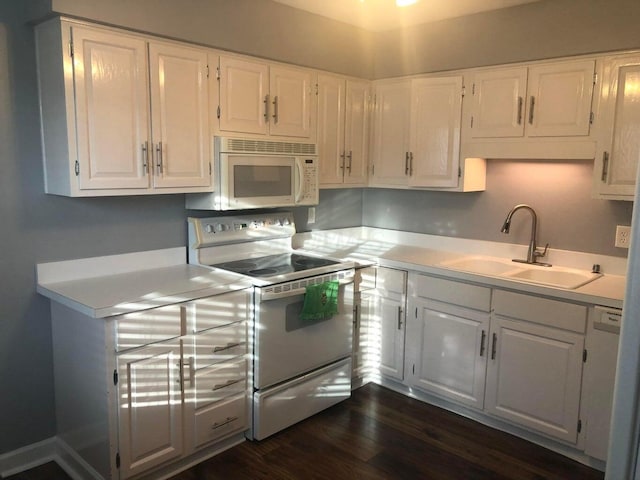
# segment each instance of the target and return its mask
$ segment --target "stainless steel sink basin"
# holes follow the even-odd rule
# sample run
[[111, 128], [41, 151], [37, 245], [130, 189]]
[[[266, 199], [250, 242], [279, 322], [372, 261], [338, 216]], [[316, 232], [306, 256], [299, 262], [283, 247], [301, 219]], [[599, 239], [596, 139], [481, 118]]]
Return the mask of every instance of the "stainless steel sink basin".
[[517, 272], [513, 272], [505, 276], [515, 280], [519, 280], [533, 283], [546, 285], [569, 289], [574, 289], [586, 284], [603, 275], [585, 271], [564, 269], [553, 267], [535, 267], [535, 266]]
[[470, 256], [454, 260], [442, 262], [439, 266], [455, 270], [509, 279], [522, 282], [544, 285], [566, 289], [574, 289], [584, 285], [603, 275], [587, 271], [554, 266], [547, 267], [517, 263], [505, 259], [477, 256]]

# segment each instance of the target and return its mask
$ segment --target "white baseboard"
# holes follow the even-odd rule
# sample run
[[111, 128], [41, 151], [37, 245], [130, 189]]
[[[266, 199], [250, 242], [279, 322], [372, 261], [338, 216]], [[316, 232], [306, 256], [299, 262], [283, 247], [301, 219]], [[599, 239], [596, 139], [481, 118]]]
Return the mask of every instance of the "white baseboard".
[[63, 441], [57, 437], [52, 437], [47, 439], [4, 454], [0, 456], [0, 476], [3, 478], [20, 473], [39, 466], [54, 460], [73, 480], [101, 479], [103, 478]]

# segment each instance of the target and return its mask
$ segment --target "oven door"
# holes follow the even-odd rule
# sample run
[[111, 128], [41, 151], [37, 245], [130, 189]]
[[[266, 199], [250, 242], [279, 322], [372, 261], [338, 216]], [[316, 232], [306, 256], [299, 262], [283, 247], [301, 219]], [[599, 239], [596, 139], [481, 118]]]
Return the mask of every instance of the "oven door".
[[266, 207], [291, 206], [295, 204], [296, 189], [296, 156], [257, 155], [243, 154], [221, 153], [219, 157], [220, 187], [219, 192], [221, 209], [231, 209], [260, 208]]
[[[338, 314], [323, 320], [300, 320], [304, 299], [304, 288], [291, 288], [280, 293], [267, 295], [258, 290], [256, 301], [254, 345], [254, 386], [259, 390], [279, 383], [351, 355], [352, 346], [353, 296], [353, 274], [340, 280], [338, 296]], [[314, 280], [307, 279], [309, 285]], [[290, 282], [299, 285], [300, 282]]]

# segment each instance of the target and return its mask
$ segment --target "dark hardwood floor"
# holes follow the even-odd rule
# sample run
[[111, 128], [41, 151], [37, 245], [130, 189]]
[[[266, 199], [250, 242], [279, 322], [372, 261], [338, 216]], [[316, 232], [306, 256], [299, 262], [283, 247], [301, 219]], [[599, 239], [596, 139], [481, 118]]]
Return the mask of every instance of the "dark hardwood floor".
[[[373, 384], [370, 384], [354, 392], [352, 398], [261, 442], [245, 442], [172, 478], [172, 480], [300, 480], [328, 479], [337, 480], [367, 479], [474, 480], [488, 479], [495, 480], [587, 480], [604, 479], [604, 474], [516, 437], [481, 425], [473, 421], [412, 399]], [[53, 470], [50, 477], [35, 469], [10, 478], [15, 480], [68, 479], [64, 474]], [[55, 464], [39, 468], [54, 468]]]

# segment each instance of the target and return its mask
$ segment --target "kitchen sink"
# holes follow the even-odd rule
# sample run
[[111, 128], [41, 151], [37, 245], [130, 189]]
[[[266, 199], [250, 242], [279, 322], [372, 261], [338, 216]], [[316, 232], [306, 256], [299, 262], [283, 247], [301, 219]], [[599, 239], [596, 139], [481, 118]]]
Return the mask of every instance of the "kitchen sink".
[[454, 270], [463, 271], [483, 275], [505, 278], [518, 281], [549, 286], [566, 289], [574, 289], [584, 285], [602, 276], [602, 274], [581, 270], [554, 266], [548, 267], [516, 263], [506, 259], [477, 256], [470, 256], [454, 260], [442, 262], [439, 266]]

